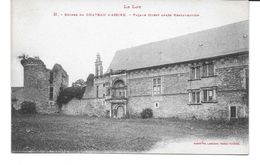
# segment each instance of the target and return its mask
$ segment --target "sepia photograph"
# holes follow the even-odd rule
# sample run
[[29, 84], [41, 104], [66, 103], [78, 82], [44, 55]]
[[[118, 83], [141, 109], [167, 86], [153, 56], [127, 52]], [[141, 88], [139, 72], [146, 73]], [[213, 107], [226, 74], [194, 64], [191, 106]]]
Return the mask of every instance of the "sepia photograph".
[[11, 145], [11, 153], [63, 153], [112, 154], [116, 153], [139, 154], [248, 154], [249, 150], [249, 7], [249, 2], [245, 0], [240, 1], [216, 0], [207, 1], [197, 0], [124, 0], [120, 1], [116, 0], [11, 0]]

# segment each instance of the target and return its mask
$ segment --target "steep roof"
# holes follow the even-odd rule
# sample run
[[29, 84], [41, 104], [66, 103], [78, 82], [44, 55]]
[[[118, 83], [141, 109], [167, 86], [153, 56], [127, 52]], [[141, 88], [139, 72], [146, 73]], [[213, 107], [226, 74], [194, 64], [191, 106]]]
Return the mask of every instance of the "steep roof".
[[248, 35], [248, 20], [243, 21], [207, 30], [193, 33], [169, 39], [138, 46], [117, 51], [108, 69], [117, 70], [130, 70], [149, 67], [162, 65], [206, 58], [215, 57], [222, 55], [235, 53], [239, 52], [248, 51], [249, 42]]

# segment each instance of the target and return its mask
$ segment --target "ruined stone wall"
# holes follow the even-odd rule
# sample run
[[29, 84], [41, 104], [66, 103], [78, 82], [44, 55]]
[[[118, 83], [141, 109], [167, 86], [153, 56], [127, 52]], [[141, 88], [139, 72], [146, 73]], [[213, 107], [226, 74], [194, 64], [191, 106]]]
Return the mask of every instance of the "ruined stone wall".
[[96, 99], [80, 99], [82, 100], [75, 99], [71, 100], [68, 104], [62, 106], [61, 114], [62, 113], [68, 115], [85, 115], [93, 117], [105, 117], [107, 114], [108, 109], [109, 111], [109, 104], [108, 106], [104, 100], [105, 99], [98, 99], [94, 98]]
[[12, 104], [15, 109], [18, 110], [21, 108], [21, 103], [25, 101], [28, 101], [36, 103], [36, 111], [39, 112], [43, 112], [44, 108], [45, 110], [48, 105], [48, 102], [44, 100], [46, 100], [46, 96], [44, 95], [38, 90], [34, 88], [29, 88], [23, 89], [25, 88], [21, 89], [12, 94], [12, 99], [16, 101], [12, 101]]
[[23, 101], [31, 101], [36, 103], [37, 112], [44, 112], [46, 111], [48, 107], [49, 97], [49, 78], [50, 70], [47, 69], [43, 63], [43, 62], [37, 59], [30, 58], [25, 62], [23, 63], [24, 71], [24, 89], [20, 91], [15, 94], [16, 99], [18, 100], [15, 105], [16, 109], [20, 109], [20, 106]]
[[[105, 117], [111, 106], [108, 102], [105, 101], [106, 96], [104, 97], [106, 93], [106, 83], [109, 82], [109, 77], [100, 77], [94, 79], [94, 85], [92, 86], [86, 86], [84, 94], [82, 99], [74, 99], [62, 106], [61, 112], [64, 114], [71, 115], [83, 115], [99, 117]], [[99, 86], [98, 89], [98, 98], [97, 95], [97, 86]]]
[[[107, 86], [109, 82], [109, 76], [105, 76], [103, 77], [95, 78], [94, 81], [94, 87], [92, 95], [94, 95], [95, 98], [105, 98], [106, 96], [107, 90]], [[98, 97], [97, 95], [98, 93]]]
[[[66, 72], [64, 70], [61, 65], [57, 64], [56, 63], [51, 71], [53, 75], [53, 82], [48, 84], [49, 87], [53, 87], [53, 101], [55, 101], [55, 103], [60, 92], [61, 88], [66, 88], [68, 85], [68, 76]], [[49, 80], [50, 78], [50, 72], [49, 74]]]
[[[37, 112], [44, 113], [54, 113], [59, 111], [56, 102], [57, 97], [62, 86], [64, 87], [68, 86], [68, 76], [64, 69], [60, 65], [56, 64], [52, 70], [47, 69], [43, 62], [38, 58], [34, 58], [28, 57], [30, 58], [25, 58], [21, 60], [21, 64], [23, 65], [24, 69], [24, 88], [12, 94], [12, 99], [17, 101], [12, 103], [16, 110], [20, 109], [21, 103], [24, 101], [31, 101], [36, 103]], [[52, 85], [50, 82], [50, 75], [52, 71], [54, 73], [54, 77]], [[50, 87], [53, 87], [53, 100], [50, 100]]]

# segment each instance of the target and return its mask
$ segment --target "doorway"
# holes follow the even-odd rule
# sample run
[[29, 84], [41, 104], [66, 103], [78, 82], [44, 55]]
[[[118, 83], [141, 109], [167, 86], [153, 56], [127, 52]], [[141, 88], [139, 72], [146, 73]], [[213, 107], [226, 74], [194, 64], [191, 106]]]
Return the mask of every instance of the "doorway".
[[122, 106], [118, 106], [117, 111], [117, 118], [123, 118], [124, 116], [124, 108]]
[[121, 118], [125, 117], [125, 110], [124, 105], [119, 104], [115, 104], [113, 105], [112, 114], [113, 114], [112, 117], [115, 118]]

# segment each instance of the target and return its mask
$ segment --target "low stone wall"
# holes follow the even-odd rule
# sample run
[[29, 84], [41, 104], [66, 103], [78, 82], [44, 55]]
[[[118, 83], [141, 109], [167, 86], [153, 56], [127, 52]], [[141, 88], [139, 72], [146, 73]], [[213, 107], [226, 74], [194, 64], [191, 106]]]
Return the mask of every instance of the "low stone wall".
[[105, 104], [102, 99], [83, 99], [79, 100], [77, 99], [73, 99], [68, 103], [62, 106], [61, 113], [69, 115], [84, 115], [100, 117], [105, 117], [106, 115], [106, 108]]

